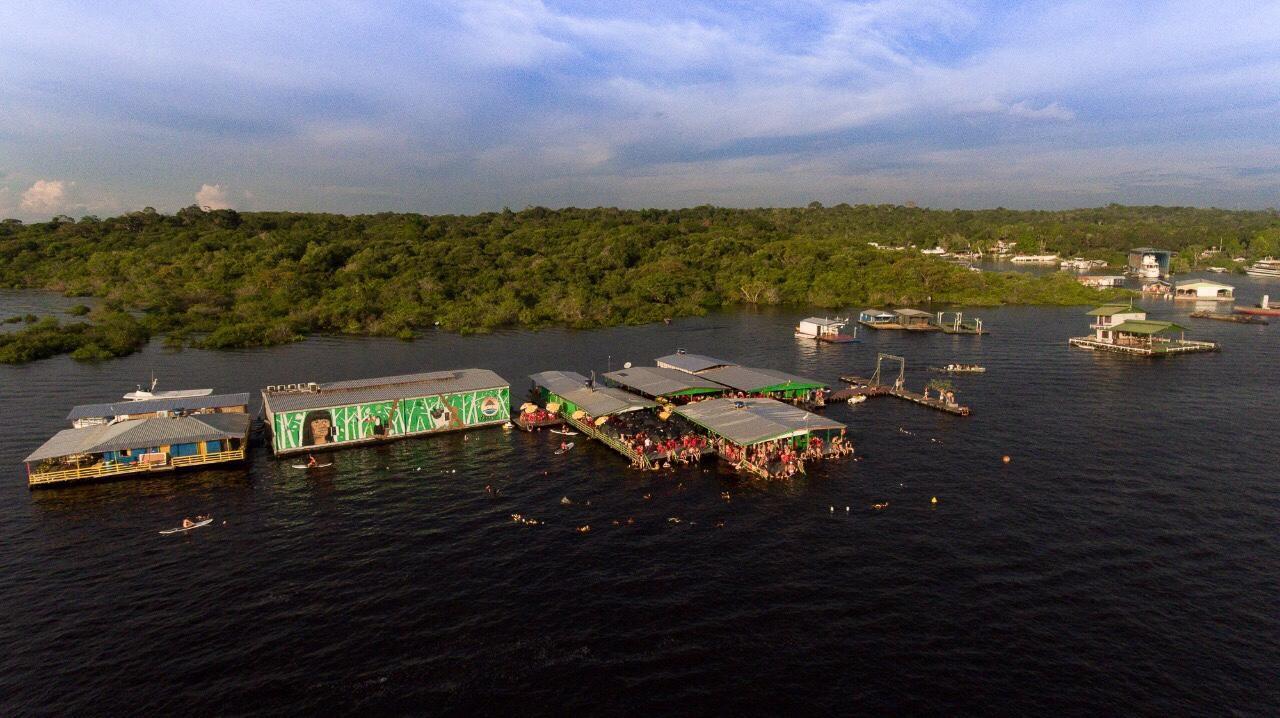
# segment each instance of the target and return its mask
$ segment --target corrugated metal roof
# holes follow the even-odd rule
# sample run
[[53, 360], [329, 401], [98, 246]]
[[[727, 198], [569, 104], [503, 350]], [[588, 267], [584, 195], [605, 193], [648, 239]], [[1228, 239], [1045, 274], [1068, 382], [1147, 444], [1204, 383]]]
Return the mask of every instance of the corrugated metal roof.
[[228, 438], [247, 438], [252, 417], [243, 413], [227, 413], [182, 417], [155, 417], [60, 431], [25, 459], [26, 462], [76, 454], [90, 454], [116, 450], [154, 447], [179, 443], [190, 443]]
[[801, 320], [804, 323], [809, 323], [818, 326], [830, 327], [831, 326], [840, 327], [844, 326], [847, 322], [835, 319], [814, 317], [809, 317]]
[[603, 376], [619, 384], [649, 396], [664, 396], [697, 390], [724, 391], [727, 387], [702, 376], [679, 370], [659, 367], [634, 367], [604, 374]]
[[868, 316], [888, 318], [892, 318], [896, 317], [893, 313], [887, 312], [884, 310], [871, 308], [873, 309], [864, 309], [860, 314], [860, 316]]
[[72, 408], [67, 417], [68, 422], [86, 418], [108, 418], [124, 415], [133, 415], [181, 409], [191, 411], [199, 409], [245, 406], [249, 403], [249, 392], [232, 394], [156, 399], [137, 401], [123, 401], [99, 404], [82, 405]]
[[1117, 314], [1128, 313], [1146, 314], [1144, 310], [1128, 305], [1103, 305], [1092, 310], [1086, 313], [1087, 316], [1113, 316]]
[[706, 370], [699, 375], [737, 390], [749, 392], [785, 384], [798, 388], [816, 388], [826, 386], [823, 382], [771, 369], [734, 366], [728, 366]]
[[738, 445], [748, 445], [801, 434], [809, 431], [843, 429], [844, 425], [791, 405], [771, 399], [739, 399], [724, 398], [691, 403], [677, 408], [675, 412]]
[[734, 362], [703, 355], [680, 352], [660, 357], [655, 361], [660, 365], [667, 365], [673, 368], [693, 373], [701, 372], [714, 367], [735, 366]]
[[920, 310], [909, 308], [900, 309], [894, 310], [894, 313], [899, 316], [908, 317], [933, 317], [932, 313]]
[[1180, 282], [1175, 285], [1176, 289], [1197, 288], [1201, 287], [1217, 289], [1225, 289], [1234, 290], [1233, 286], [1229, 285], [1201, 279], [1202, 280], [1193, 280], [1184, 282]]
[[657, 407], [657, 403], [640, 396], [615, 388], [598, 386], [593, 389], [586, 387], [587, 378], [574, 372], [548, 371], [529, 376], [536, 384], [576, 405], [593, 417], [604, 416], [642, 409]]
[[462, 369], [456, 370], [351, 380], [320, 384], [315, 392], [264, 393], [264, 402], [272, 412], [307, 410], [412, 398], [510, 386], [507, 381], [492, 371], [485, 369]]
[[1130, 319], [1108, 328], [1112, 331], [1143, 335], [1151, 335], [1174, 331], [1185, 331], [1186, 328], [1171, 322], [1150, 320], [1134, 320]]

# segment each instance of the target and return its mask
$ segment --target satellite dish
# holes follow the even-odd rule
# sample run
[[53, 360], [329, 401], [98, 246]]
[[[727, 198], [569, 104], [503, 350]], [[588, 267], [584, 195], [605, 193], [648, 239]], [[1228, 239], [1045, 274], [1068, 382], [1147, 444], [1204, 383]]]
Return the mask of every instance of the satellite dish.
[[625, 362], [623, 367], [624, 369], [628, 369], [632, 368], [632, 366], [631, 362]]

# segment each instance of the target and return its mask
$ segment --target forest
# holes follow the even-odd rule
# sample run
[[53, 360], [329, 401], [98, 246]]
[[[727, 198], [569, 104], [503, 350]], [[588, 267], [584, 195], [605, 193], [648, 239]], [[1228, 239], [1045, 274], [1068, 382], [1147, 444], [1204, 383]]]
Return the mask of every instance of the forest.
[[799, 208], [733, 209], [704, 206], [678, 210], [566, 209], [529, 208], [471, 215], [380, 214], [348, 216], [321, 213], [243, 212], [187, 207], [169, 216], [150, 208], [111, 218], [57, 216], [48, 222], [0, 221], [0, 287], [50, 290], [97, 300], [84, 316], [33, 321], [19, 331], [0, 335], [0, 362], [19, 362], [66, 353], [87, 361], [128, 354], [161, 335], [169, 345], [220, 348], [273, 345], [320, 333], [392, 336], [408, 340], [433, 327], [466, 334], [508, 327], [595, 327], [652, 322], [742, 305], [795, 305], [828, 310], [910, 305], [1085, 304], [1107, 297], [1061, 273], [1043, 277], [1001, 272], [977, 272], [913, 251], [883, 251], [867, 244], [985, 250], [1001, 240], [1018, 242], [1018, 250], [1106, 259], [1119, 266], [1130, 247], [1150, 245], [1177, 251], [1182, 270], [1209, 246], [1223, 249], [1220, 257], [1280, 255], [1280, 216], [1274, 211], [1112, 206], [1065, 211], [937, 210], [890, 205], [824, 207], [816, 202]]

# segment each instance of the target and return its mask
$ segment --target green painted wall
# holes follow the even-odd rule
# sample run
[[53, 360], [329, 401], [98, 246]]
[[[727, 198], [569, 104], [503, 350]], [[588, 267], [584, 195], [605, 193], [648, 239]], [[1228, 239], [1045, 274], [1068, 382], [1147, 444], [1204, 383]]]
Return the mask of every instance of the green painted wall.
[[455, 429], [508, 421], [510, 413], [510, 392], [508, 386], [477, 391], [309, 410], [276, 413], [273, 418], [273, 447], [276, 452], [295, 450], [309, 447], [337, 445], [376, 438], [392, 438], [397, 436]]

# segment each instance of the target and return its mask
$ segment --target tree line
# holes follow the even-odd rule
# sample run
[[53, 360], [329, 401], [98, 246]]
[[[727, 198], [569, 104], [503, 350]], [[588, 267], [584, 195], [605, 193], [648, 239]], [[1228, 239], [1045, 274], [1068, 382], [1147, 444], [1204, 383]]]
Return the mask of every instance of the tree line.
[[987, 251], [998, 241], [1017, 241], [1019, 250], [1089, 256], [1120, 263], [1131, 246], [1152, 245], [1198, 256], [1201, 247], [1223, 247], [1226, 254], [1280, 254], [1280, 217], [1273, 211], [1114, 206], [1056, 212], [1007, 210], [947, 211], [888, 205], [811, 205], [799, 208], [733, 209], [704, 206], [678, 210], [550, 209], [540, 207], [470, 215], [381, 214], [348, 216], [318, 213], [207, 211], [193, 205], [170, 216], [150, 209], [109, 218], [56, 217], [47, 222], [0, 221], [0, 287], [45, 289], [99, 299], [84, 321], [61, 323], [48, 319], [0, 338], [0, 361], [23, 361], [66, 352], [88, 360], [127, 354], [159, 335], [171, 344], [216, 348], [272, 345], [322, 332], [411, 338], [431, 326], [468, 334], [504, 327], [593, 327], [650, 322], [745, 304], [781, 304], [835, 309], [861, 305], [958, 304], [1082, 304], [1104, 297], [1067, 276], [968, 271], [963, 267], [915, 252], [881, 251], [867, 243]]

